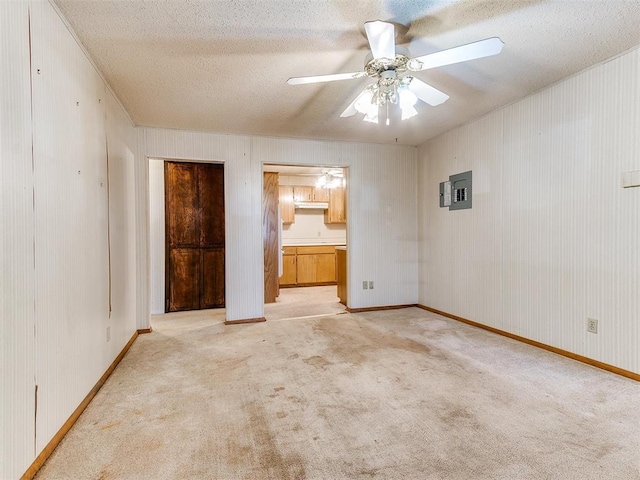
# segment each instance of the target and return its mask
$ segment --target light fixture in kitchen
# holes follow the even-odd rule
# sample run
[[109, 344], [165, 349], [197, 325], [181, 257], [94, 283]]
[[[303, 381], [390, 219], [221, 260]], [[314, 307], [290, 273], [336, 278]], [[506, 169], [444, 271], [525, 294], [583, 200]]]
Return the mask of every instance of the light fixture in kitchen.
[[326, 188], [331, 189], [343, 186], [344, 179], [342, 170], [338, 169], [334, 169], [324, 173], [324, 174], [319, 177], [315, 185], [320, 188]]

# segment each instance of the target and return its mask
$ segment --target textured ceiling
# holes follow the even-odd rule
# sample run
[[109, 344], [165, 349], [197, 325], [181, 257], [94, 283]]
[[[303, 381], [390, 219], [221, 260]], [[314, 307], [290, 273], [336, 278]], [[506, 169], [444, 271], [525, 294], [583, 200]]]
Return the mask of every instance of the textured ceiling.
[[[547, 1], [423, 0], [173, 0], [169, 1], [109, 0], [54, 0], [137, 125], [204, 131], [417, 145], [442, 132], [473, 119], [640, 44], [640, 0], [551, 0]], [[398, 43], [407, 46], [414, 57], [498, 35], [506, 45], [500, 55], [417, 73], [418, 77], [452, 97], [436, 108], [418, 102], [419, 116], [387, 126], [362, 122], [362, 115], [340, 119], [340, 114], [371, 80], [367, 78], [322, 84], [289, 86], [286, 81], [289, 77], [361, 71], [368, 51], [363, 22], [378, 19], [397, 23]]]

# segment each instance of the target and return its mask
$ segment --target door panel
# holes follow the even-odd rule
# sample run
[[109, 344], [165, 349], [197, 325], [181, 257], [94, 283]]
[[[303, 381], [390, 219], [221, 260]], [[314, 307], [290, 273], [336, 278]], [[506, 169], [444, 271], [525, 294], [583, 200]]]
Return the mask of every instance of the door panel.
[[222, 168], [207, 168], [211, 165], [199, 165], [199, 205], [201, 214], [200, 247], [218, 247], [224, 245], [225, 240], [224, 190], [224, 181]]
[[189, 163], [165, 162], [166, 256], [166, 311], [175, 311], [219, 307], [223, 307], [225, 294], [224, 285], [224, 242], [225, 238], [224, 195], [224, 171], [222, 165]]
[[198, 286], [200, 274], [200, 253], [199, 249], [193, 248], [173, 248], [170, 253], [170, 260], [169, 265], [171, 282], [169, 289], [169, 311], [190, 310], [199, 308], [199, 297]]
[[316, 255], [297, 255], [297, 283], [299, 284], [316, 283]]
[[296, 255], [283, 255], [283, 274], [278, 281], [281, 286], [286, 285], [295, 285], [297, 280], [296, 269]]
[[170, 246], [198, 246], [199, 217], [198, 206], [199, 201], [197, 189], [195, 187], [197, 180], [197, 173], [191, 164], [168, 164], [168, 180], [165, 184], [165, 193], [167, 205], [171, 205], [166, 211], [168, 241]]
[[293, 196], [293, 186], [279, 186], [279, 202], [281, 213], [281, 219], [284, 224], [291, 224], [295, 222], [295, 212]]
[[202, 285], [202, 296], [200, 308], [212, 308], [224, 306], [224, 249], [207, 249], [201, 251], [203, 268]]
[[308, 202], [313, 201], [313, 187], [309, 186], [293, 186], [294, 201], [299, 202]]
[[334, 282], [336, 281], [335, 268], [335, 254], [316, 254], [317, 261], [316, 266], [316, 281], [319, 283]]

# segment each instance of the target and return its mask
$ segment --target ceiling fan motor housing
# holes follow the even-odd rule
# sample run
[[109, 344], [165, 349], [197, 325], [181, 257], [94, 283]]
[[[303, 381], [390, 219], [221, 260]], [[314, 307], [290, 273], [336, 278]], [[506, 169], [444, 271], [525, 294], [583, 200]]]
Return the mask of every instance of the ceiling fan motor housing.
[[410, 54], [408, 49], [404, 47], [395, 45], [396, 54], [394, 59], [382, 58], [374, 58], [371, 53], [366, 56], [364, 70], [369, 77], [380, 77], [382, 73], [388, 71], [403, 72], [407, 70], [410, 59]]

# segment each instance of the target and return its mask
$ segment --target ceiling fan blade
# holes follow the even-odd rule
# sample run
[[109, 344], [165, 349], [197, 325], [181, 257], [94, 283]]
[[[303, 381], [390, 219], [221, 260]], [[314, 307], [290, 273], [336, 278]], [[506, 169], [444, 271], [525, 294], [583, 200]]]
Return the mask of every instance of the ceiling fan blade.
[[365, 93], [366, 89], [366, 88], [360, 92], [355, 98], [352, 102], [344, 111], [340, 116], [341, 117], [349, 117], [354, 115], [358, 112], [355, 106], [358, 101], [363, 94]]
[[291, 85], [296, 85], [318, 83], [362, 78], [367, 76], [365, 72], [355, 72], [351, 73], [347, 73], [333, 74], [314, 76], [296, 77], [289, 78], [286, 82]]
[[432, 106], [436, 106], [445, 102], [449, 97], [448, 95], [418, 79], [413, 76], [411, 81], [408, 85], [409, 90], [415, 94], [419, 99]]
[[416, 57], [409, 62], [409, 69], [416, 71], [424, 70], [490, 56], [498, 54], [502, 51], [504, 44], [498, 36], [487, 39], [422, 56]]
[[375, 21], [371, 22], [366, 22], [364, 25], [367, 36], [374, 59], [381, 58], [395, 59], [395, 34], [394, 25], [392, 24], [380, 21]]

